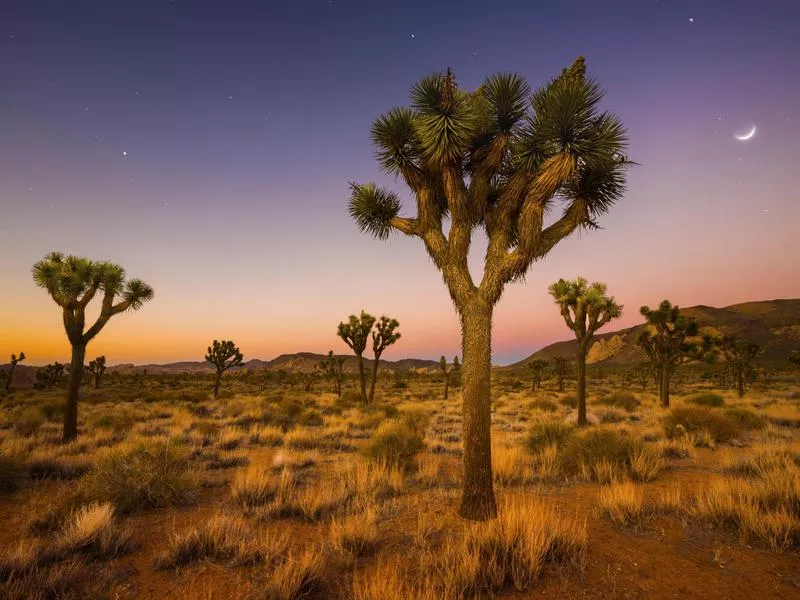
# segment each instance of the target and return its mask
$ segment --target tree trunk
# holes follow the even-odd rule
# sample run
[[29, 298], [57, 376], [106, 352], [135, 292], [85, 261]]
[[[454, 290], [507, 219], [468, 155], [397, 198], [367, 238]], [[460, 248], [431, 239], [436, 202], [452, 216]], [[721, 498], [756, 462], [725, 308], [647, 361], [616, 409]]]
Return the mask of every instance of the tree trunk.
[[373, 402], [378, 369], [380, 357], [380, 354], [376, 354], [374, 362], [371, 373], [371, 379], [368, 403], [370, 406]]
[[744, 369], [740, 368], [737, 373], [738, 395], [739, 398], [743, 398], [744, 394]]
[[213, 393], [213, 397], [216, 398], [218, 397], [219, 390], [221, 379], [222, 371], [218, 370], [217, 370], [215, 379], [215, 383]]
[[367, 404], [366, 385], [365, 372], [363, 360], [363, 355], [360, 354], [357, 356], [358, 360], [360, 382], [361, 398], [362, 404]]
[[583, 426], [587, 425], [586, 410], [586, 350], [579, 344], [577, 355], [577, 400], [578, 422], [578, 426]]
[[12, 362], [10, 366], [10, 371], [9, 369], [8, 377], [5, 384], [5, 390], [8, 392], [10, 388], [12, 383], [13, 374], [17, 364]]
[[463, 356], [462, 377], [463, 415], [463, 490], [459, 513], [462, 518], [473, 520], [486, 520], [496, 517], [497, 510], [493, 488], [491, 453], [491, 339], [492, 309], [478, 300], [465, 307], [461, 314]]
[[77, 438], [78, 401], [83, 371], [86, 349], [85, 345], [72, 346], [72, 353], [68, 387], [67, 402], [64, 417], [63, 438], [63, 442], [67, 443]]
[[449, 376], [446, 372], [445, 375], [445, 380], [444, 399], [446, 400], [448, 399], [449, 381]]
[[563, 393], [564, 389], [564, 376], [560, 374], [558, 376], [558, 391]]
[[670, 367], [669, 363], [665, 361], [661, 368], [659, 378], [660, 392], [660, 403], [663, 408], [669, 408], [670, 382]]

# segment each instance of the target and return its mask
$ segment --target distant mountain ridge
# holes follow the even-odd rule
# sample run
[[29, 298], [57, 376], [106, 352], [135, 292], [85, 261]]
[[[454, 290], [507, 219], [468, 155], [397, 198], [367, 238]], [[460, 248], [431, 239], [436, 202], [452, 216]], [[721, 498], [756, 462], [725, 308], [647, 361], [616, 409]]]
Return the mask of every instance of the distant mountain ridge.
[[[681, 314], [695, 318], [701, 328], [711, 328], [723, 334], [734, 336], [760, 345], [764, 353], [757, 358], [762, 362], [776, 362], [784, 360], [792, 350], [800, 350], [800, 299], [778, 299], [742, 303], [719, 308], [702, 305], [681, 308]], [[636, 337], [644, 324], [625, 329], [597, 334], [587, 356], [587, 364], [601, 363], [610, 366], [625, 366], [645, 360], [645, 356], [635, 343]], [[522, 360], [505, 367], [509, 369], [520, 367], [535, 359], [551, 360], [556, 357], [574, 358], [577, 343], [573, 339], [550, 344]]]

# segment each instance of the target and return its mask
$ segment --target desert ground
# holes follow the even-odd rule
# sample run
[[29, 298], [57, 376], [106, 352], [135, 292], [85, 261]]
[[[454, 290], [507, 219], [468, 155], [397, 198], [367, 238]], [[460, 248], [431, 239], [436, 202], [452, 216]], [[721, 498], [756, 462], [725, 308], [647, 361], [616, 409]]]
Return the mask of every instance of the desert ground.
[[799, 598], [800, 587], [800, 383], [791, 372], [762, 378], [740, 399], [734, 391], [716, 390], [713, 381], [687, 375], [676, 381], [670, 409], [659, 408], [652, 380], [646, 390], [611, 370], [589, 370], [589, 427], [575, 429], [574, 380], [560, 393], [551, 378], [534, 392], [524, 372], [497, 371], [493, 376], [493, 463], [500, 518], [480, 524], [457, 518], [461, 471], [461, 397], [456, 384], [445, 401], [441, 374], [380, 374], [374, 405], [362, 407], [352, 378], [338, 398], [330, 382], [318, 380], [308, 392], [300, 385], [265, 383], [257, 375], [227, 375], [219, 399], [210, 398], [211, 378], [203, 375], [107, 375], [98, 389], [86, 385], [82, 392], [78, 440], [61, 444], [64, 389], [21, 389], [0, 398], [0, 599], [105, 598], [267, 599], [342, 598], [357, 600], [424, 598]]

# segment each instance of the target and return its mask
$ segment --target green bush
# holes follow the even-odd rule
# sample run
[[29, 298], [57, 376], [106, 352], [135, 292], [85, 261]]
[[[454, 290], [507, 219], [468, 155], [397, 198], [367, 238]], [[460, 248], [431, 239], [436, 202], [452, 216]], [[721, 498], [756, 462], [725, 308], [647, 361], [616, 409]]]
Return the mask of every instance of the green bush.
[[564, 446], [574, 433], [574, 427], [560, 421], [545, 421], [535, 423], [530, 427], [525, 444], [527, 449], [534, 454], [555, 443], [559, 448]]
[[541, 410], [545, 412], [554, 412], [558, 410], [558, 407], [553, 401], [545, 399], [538, 399], [530, 402], [527, 406], [531, 409], [536, 409]]
[[36, 406], [27, 406], [16, 409], [12, 415], [11, 420], [17, 433], [23, 436], [30, 436], [37, 432], [40, 427], [45, 421], [45, 416], [40, 408]]
[[745, 430], [764, 430], [767, 426], [767, 419], [751, 410], [740, 408], [729, 408], [725, 410], [724, 414], [738, 423], [741, 428]]
[[629, 392], [614, 392], [612, 394], [598, 398], [595, 403], [622, 409], [628, 412], [632, 412], [638, 408], [641, 404], [635, 395]]
[[722, 407], [725, 403], [724, 398], [718, 394], [708, 392], [706, 393], [696, 394], [686, 398], [685, 402], [691, 403], [699, 406], [712, 407]]
[[683, 406], [672, 408], [669, 414], [664, 417], [662, 422], [666, 435], [670, 438], [679, 437], [687, 433], [698, 433], [705, 430], [714, 438], [715, 442], [727, 442], [739, 435], [742, 428], [737, 420], [723, 413], [715, 412], [699, 406]]
[[416, 455], [426, 447], [421, 435], [406, 423], [401, 421], [388, 421], [381, 424], [368, 441], [363, 450], [363, 454], [369, 459], [384, 462], [389, 465], [398, 467], [407, 471], [416, 469]]
[[117, 446], [99, 454], [92, 469], [82, 480], [79, 488], [86, 501], [111, 502], [119, 513], [128, 513], [147, 508], [169, 507], [190, 503], [195, 499], [198, 488], [198, 478], [190, 468], [191, 449], [175, 441], [147, 439]]

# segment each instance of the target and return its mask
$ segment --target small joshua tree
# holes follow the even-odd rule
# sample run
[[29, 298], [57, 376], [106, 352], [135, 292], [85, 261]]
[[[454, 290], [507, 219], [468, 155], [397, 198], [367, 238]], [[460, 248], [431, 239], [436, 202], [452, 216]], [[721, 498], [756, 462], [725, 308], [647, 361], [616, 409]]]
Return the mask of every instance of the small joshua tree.
[[10, 362], [10, 366], [5, 383], [5, 390], [9, 392], [12, 382], [13, 374], [17, 364], [22, 361], [26, 358], [24, 352], [20, 352], [19, 356], [11, 353]]
[[670, 376], [677, 366], [682, 360], [698, 360], [707, 355], [711, 348], [711, 339], [706, 335], [702, 340], [698, 339], [699, 329], [696, 320], [681, 315], [679, 307], [671, 305], [668, 300], [663, 300], [656, 311], [642, 305], [640, 312], [646, 320], [646, 327], [639, 332], [636, 342], [644, 351], [656, 370], [659, 387], [659, 399], [662, 407], [669, 407], [670, 387]]
[[379, 364], [380, 357], [387, 347], [394, 344], [401, 336], [400, 332], [395, 332], [396, 328], [399, 327], [399, 322], [395, 319], [391, 319], [385, 316], [382, 316], [375, 324], [372, 334], [374, 357], [368, 403], [372, 404], [374, 396], [374, 392]]
[[[64, 421], [63, 440], [67, 442], [77, 438], [78, 402], [87, 345], [103, 328], [112, 317], [123, 312], [137, 310], [154, 297], [153, 289], [139, 279], [126, 280], [126, 274], [121, 266], [108, 262], [97, 262], [84, 258], [64, 255], [58, 252], [51, 252], [32, 267], [34, 284], [45, 289], [62, 310], [64, 327], [72, 349], [67, 399]], [[98, 292], [102, 293], [100, 311], [96, 321], [85, 330], [85, 309]]]
[[88, 372], [93, 377], [95, 388], [99, 388], [102, 375], [103, 375], [106, 369], [106, 360], [105, 356], [100, 356], [90, 362], [88, 366]]
[[235, 345], [233, 341], [223, 340], [221, 342], [214, 340], [211, 347], [209, 346], [204, 360], [211, 363], [215, 366], [216, 371], [213, 395], [214, 399], [218, 397], [220, 384], [223, 373], [229, 369], [239, 366], [243, 364], [243, 355]]
[[571, 366], [570, 361], [563, 357], [555, 357], [553, 360], [553, 369], [557, 379], [558, 391], [563, 393], [564, 389], [564, 381], [569, 375], [571, 371]]
[[531, 373], [532, 381], [532, 391], [537, 391], [541, 386], [541, 381], [545, 370], [549, 364], [547, 360], [541, 359], [535, 359], [528, 362], [527, 366]]
[[343, 372], [343, 364], [346, 359], [344, 356], [335, 356], [333, 350], [330, 350], [326, 358], [319, 363], [319, 367], [323, 372], [334, 380], [336, 393], [338, 397], [341, 397], [342, 392]]
[[361, 398], [362, 404], [367, 404], [366, 379], [363, 358], [363, 352], [365, 351], [368, 338], [376, 319], [371, 315], [362, 310], [360, 316], [350, 315], [347, 323], [339, 322], [337, 333], [342, 340], [352, 349], [357, 358], [359, 371]]
[[444, 400], [448, 399], [448, 393], [450, 384], [451, 376], [460, 370], [460, 366], [458, 356], [455, 356], [453, 360], [453, 365], [449, 366], [444, 356], [441, 356], [440, 361], [440, 367], [444, 375], [444, 381], [445, 385], [444, 390]]
[[587, 280], [579, 277], [574, 282], [561, 279], [550, 286], [549, 291], [558, 305], [566, 324], [575, 334], [577, 341], [577, 396], [578, 426], [586, 426], [586, 356], [595, 332], [613, 319], [620, 318], [623, 307], [615, 302], [614, 298], [608, 296], [606, 284], [599, 282], [589, 284]]
[[36, 380], [33, 387], [40, 390], [50, 388], [60, 383], [65, 370], [64, 365], [58, 362], [55, 362], [39, 369], [36, 374]]
[[746, 382], [747, 383], [755, 378], [755, 370], [752, 363], [761, 350], [761, 347], [757, 344], [752, 343], [729, 336], [724, 336], [720, 344], [720, 347], [726, 359], [726, 365], [729, 369], [737, 388], [739, 398], [744, 396]]

